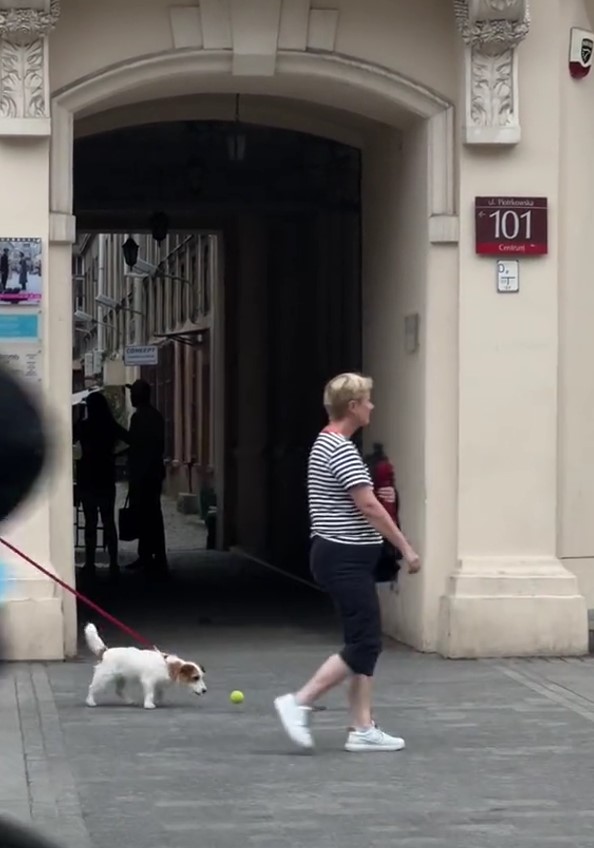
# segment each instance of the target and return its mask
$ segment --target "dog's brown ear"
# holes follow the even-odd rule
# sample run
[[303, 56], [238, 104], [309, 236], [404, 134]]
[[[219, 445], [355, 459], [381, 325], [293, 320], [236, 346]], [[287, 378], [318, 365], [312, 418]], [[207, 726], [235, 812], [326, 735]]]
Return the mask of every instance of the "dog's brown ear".
[[175, 682], [179, 679], [183, 666], [182, 660], [173, 660], [171, 661], [167, 661], [167, 665], [170, 679]]
[[191, 663], [183, 663], [179, 669], [178, 678], [185, 680], [188, 682], [192, 680], [196, 675], [197, 670], [195, 664]]

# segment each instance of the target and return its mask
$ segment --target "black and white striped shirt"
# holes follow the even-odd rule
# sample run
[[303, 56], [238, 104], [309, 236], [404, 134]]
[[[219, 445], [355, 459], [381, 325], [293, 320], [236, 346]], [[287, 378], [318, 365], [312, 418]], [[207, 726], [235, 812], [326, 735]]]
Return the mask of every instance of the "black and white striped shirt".
[[323, 431], [318, 436], [311, 449], [308, 466], [308, 495], [312, 537], [316, 536], [335, 542], [347, 544], [381, 544], [382, 538], [355, 505], [348, 491], [358, 486], [372, 486], [372, 481], [368, 469], [353, 442], [342, 435], [334, 432]]

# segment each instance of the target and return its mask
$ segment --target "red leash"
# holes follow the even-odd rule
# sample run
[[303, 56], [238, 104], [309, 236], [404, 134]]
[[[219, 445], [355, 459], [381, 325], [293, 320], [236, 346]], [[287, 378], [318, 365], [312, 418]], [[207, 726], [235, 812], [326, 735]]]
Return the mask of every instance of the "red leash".
[[155, 650], [155, 646], [140, 634], [120, 621], [97, 605], [91, 600], [67, 584], [54, 574], [49, 571], [35, 561], [3, 538], [0, 538], [0, 543], [23, 560], [32, 566], [73, 595], [79, 600], [107, 621], [139, 643]]

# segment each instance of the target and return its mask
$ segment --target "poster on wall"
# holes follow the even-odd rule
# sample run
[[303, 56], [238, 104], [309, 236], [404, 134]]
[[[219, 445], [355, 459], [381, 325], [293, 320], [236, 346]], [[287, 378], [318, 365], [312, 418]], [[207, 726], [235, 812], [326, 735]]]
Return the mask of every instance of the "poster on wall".
[[7, 368], [11, 370], [24, 380], [33, 384], [40, 384], [42, 377], [42, 351], [39, 344], [33, 345], [21, 345], [17, 348], [10, 349], [6, 345], [0, 344], [0, 363]]
[[43, 272], [42, 267], [42, 238], [0, 238], [0, 304], [13, 304], [23, 306], [40, 306], [42, 295]]

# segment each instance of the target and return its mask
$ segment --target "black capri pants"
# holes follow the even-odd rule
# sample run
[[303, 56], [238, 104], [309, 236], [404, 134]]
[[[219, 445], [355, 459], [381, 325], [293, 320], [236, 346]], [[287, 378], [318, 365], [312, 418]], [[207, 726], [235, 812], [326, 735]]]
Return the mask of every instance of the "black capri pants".
[[318, 585], [329, 594], [338, 612], [342, 625], [344, 637], [344, 646], [340, 653], [341, 658], [354, 674], [372, 677], [382, 648], [381, 617], [375, 578], [375, 569], [381, 550], [381, 544], [342, 544], [314, 536], [310, 554], [311, 571]]

